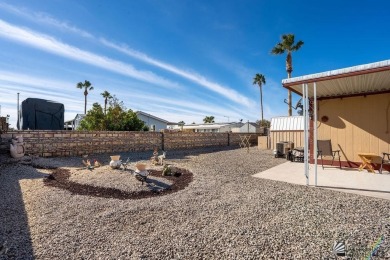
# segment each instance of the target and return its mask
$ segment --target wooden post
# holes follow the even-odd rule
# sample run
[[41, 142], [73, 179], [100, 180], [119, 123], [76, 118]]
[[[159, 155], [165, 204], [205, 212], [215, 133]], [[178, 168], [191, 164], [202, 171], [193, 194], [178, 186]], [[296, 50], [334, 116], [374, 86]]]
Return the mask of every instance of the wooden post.
[[161, 132], [161, 149], [164, 150], [164, 132]]

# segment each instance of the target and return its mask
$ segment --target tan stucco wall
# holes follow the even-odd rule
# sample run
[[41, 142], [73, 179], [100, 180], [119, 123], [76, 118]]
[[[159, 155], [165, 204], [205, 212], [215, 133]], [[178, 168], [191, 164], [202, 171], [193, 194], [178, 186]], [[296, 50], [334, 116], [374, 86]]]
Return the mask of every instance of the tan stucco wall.
[[[379, 155], [383, 152], [390, 152], [390, 93], [383, 94], [336, 99], [323, 100], [318, 102], [318, 140], [331, 139], [334, 150], [341, 150], [342, 161], [360, 162], [358, 155], [359, 152], [367, 152], [374, 153]], [[326, 122], [321, 122], [322, 116], [326, 116], [330, 119]]]

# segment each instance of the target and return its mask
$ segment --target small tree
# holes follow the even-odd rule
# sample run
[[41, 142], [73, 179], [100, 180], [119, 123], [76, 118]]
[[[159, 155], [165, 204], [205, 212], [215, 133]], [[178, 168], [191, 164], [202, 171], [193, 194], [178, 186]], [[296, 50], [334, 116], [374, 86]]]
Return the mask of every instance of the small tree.
[[270, 128], [270, 122], [269, 120], [263, 119], [264, 120], [259, 120], [255, 122], [261, 127]]
[[100, 104], [96, 103], [94, 103], [92, 107], [87, 113], [80, 123], [78, 130], [79, 130], [99, 131], [104, 130], [105, 126], [104, 122], [105, 116], [103, 112], [103, 110]]
[[111, 131], [139, 131], [149, 129], [145, 127], [144, 122], [137, 117], [136, 113], [129, 109], [128, 110], [124, 107], [123, 102], [120, 101], [114, 96], [112, 101], [109, 106], [106, 115], [104, 115], [102, 106], [97, 103], [93, 103], [93, 108], [89, 111], [84, 119], [80, 122], [79, 130], [103, 130], [105, 129]]

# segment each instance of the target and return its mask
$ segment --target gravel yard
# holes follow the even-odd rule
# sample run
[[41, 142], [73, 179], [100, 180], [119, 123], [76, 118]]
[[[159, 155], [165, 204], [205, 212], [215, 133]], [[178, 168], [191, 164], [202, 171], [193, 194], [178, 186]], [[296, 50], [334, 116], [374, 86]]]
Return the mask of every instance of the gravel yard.
[[[187, 151], [168, 151], [166, 162], [188, 170], [193, 174], [192, 180], [184, 189], [164, 195], [135, 200], [108, 198], [75, 194], [67, 190], [45, 185], [44, 181], [54, 168], [67, 169], [73, 173], [72, 180], [81, 183], [125, 190], [142, 189], [137, 182], [129, 181], [125, 172], [111, 173], [96, 169], [92, 173], [77, 171], [81, 166], [81, 158], [35, 158], [31, 165], [25, 165], [1, 158], [0, 179], [0, 259], [319, 259], [333, 256], [332, 249], [334, 241], [345, 241], [348, 255], [355, 259], [360, 259], [370, 253], [370, 249], [378, 240], [380, 245], [373, 259], [390, 259], [390, 202], [385, 200], [256, 178], [250, 176], [286, 161], [282, 159], [274, 158], [272, 152], [251, 148], [249, 153], [242, 149], [204, 149]], [[141, 161], [148, 162], [151, 152], [121, 154], [122, 158], [130, 157], [132, 162]], [[109, 161], [109, 155], [96, 155], [97, 159], [107, 165]]]

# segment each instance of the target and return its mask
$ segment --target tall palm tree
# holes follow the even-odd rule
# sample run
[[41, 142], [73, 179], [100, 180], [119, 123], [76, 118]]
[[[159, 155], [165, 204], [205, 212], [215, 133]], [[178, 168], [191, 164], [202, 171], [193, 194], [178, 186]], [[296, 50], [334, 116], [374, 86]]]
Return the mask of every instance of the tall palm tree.
[[83, 84], [82, 82], [77, 83], [76, 87], [80, 89], [83, 89], [84, 88], [85, 103], [84, 114], [86, 114], [87, 100], [88, 90], [90, 90], [90, 91], [94, 89], [92, 85], [89, 81], [85, 80]]
[[214, 120], [214, 116], [207, 116], [203, 119], [204, 123], [214, 123], [215, 121]]
[[112, 98], [111, 94], [107, 91], [105, 91], [102, 93], [101, 94], [105, 100], [103, 101], [105, 101], [104, 105], [105, 103], [104, 108], [104, 113], [106, 116], [106, 109], [108, 101], [108, 99], [111, 99]]
[[[271, 53], [277, 55], [287, 52], [286, 63], [286, 70], [288, 74], [288, 78], [291, 78], [291, 74], [293, 70], [292, 63], [292, 57], [291, 53], [300, 49], [304, 43], [304, 42], [300, 40], [294, 45], [295, 39], [295, 38], [294, 34], [286, 34], [281, 36], [281, 42], [277, 43], [278, 44], [272, 48]], [[292, 114], [292, 109], [291, 90], [288, 90], [288, 113], [290, 117]]]
[[260, 90], [260, 96], [261, 114], [261, 119], [263, 122], [263, 107], [262, 90], [262, 85], [264, 85], [266, 84], [266, 80], [264, 75], [262, 74], [257, 73], [253, 79], [253, 85], [258, 85]]

